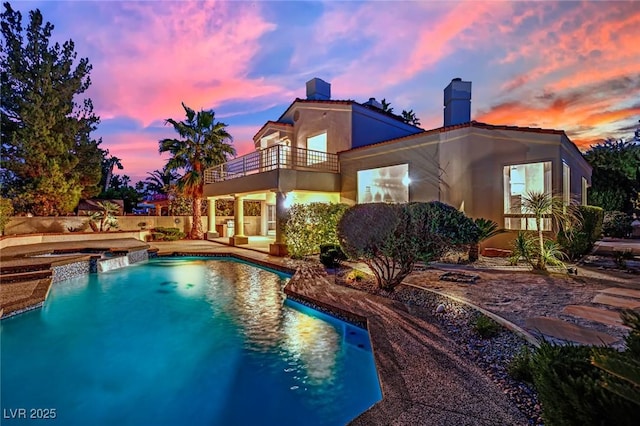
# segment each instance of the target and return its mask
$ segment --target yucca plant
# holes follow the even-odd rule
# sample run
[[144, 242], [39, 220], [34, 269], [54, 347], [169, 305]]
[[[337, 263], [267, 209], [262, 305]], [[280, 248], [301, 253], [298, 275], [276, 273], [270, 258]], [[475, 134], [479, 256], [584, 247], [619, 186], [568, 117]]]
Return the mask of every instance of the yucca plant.
[[[577, 213], [576, 208], [573, 204], [565, 205], [561, 197], [545, 192], [530, 191], [523, 196], [521, 202], [522, 211], [529, 214], [533, 215], [535, 219], [537, 234], [537, 262], [531, 263], [534, 269], [542, 270], [546, 270], [547, 260], [551, 260], [554, 264], [561, 263], [557, 256], [550, 256], [545, 253], [546, 246], [542, 226], [543, 219], [547, 218], [551, 219], [553, 229], [557, 230], [570, 228], [580, 221]], [[557, 245], [548, 247], [550, 248], [557, 247]]]
[[474, 222], [479, 230], [478, 240], [470, 244], [468, 255], [469, 261], [473, 262], [479, 259], [479, 251], [480, 243], [496, 235], [506, 232], [506, 230], [499, 227], [498, 223], [489, 219], [482, 218], [478, 218], [474, 220]]

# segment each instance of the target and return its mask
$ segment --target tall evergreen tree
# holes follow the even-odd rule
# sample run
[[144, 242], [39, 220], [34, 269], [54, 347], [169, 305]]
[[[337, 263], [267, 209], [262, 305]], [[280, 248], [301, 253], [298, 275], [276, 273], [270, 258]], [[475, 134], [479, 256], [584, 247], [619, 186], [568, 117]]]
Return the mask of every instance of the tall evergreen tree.
[[2, 42], [0, 46], [0, 63], [2, 104], [0, 108], [2, 129], [2, 193], [13, 199], [17, 211], [33, 213], [39, 215], [56, 215], [71, 212], [76, 206], [81, 196], [92, 196], [98, 192], [101, 172], [100, 165], [105, 153], [99, 147], [101, 141], [92, 139], [90, 135], [100, 120], [93, 112], [92, 100], [85, 98], [78, 103], [73, 99], [87, 90], [91, 83], [89, 76], [91, 66], [86, 57], [76, 61], [77, 56], [73, 40], [51, 45], [50, 40], [54, 25], [44, 21], [41, 12], [37, 9], [29, 12], [29, 25], [24, 29], [22, 25], [22, 15], [7, 2], [1, 15]]
[[213, 110], [202, 110], [197, 113], [182, 102], [186, 115], [186, 120], [179, 122], [170, 118], [166, 120], [166, 124], [171, 124], [180, 137], [180, 139], [167, 138], [159, 141], [159, 152], [168, 152], [172, 155], [165, 167], [165, 171], [176, 171], [181, 170], [185, 172], [178, 182], [178, 187], [184, 195], [193, 200], [192, 204], [193, 220], [189, 238], [194, 239], [203, 239], [204, 233], [201, 223], [201, 205], [204, 189], [204, 173], [206, 169], [226, 162], [228, 157], [236, 153], [235, 148], [230, 144], [232, 140], [231, 135], [226, 131], [227, 124], [215, 121], [215, 114]]
[[640, 199], [640, 146], [629, 139], [628, 141], [622, 140], [607, 140], [602, 143], [593, 146], [583, 155], [593, 168], [592, 179], [592, 185], [588, 193], [590, 204], [602, 207], [606, 211], [623, 211], [629, 214], [634, 213], [634, 201]]

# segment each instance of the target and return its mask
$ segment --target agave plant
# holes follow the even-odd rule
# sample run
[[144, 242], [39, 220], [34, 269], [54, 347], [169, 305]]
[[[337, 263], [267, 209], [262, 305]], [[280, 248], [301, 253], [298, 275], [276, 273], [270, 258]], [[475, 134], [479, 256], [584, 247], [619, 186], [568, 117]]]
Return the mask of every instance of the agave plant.
[[478, 260], [479, 256], [479, 248], [481, 242], [490, 238], [496, 235], [506, 232], [506, 230], [499, 227], [498, 223], [489, 219], [482, 218], [478, 218], [474, 220], [474, 222], [479, 230], [478, 240], [470, 245], [469, 250], [468, 257], [471, 262]]

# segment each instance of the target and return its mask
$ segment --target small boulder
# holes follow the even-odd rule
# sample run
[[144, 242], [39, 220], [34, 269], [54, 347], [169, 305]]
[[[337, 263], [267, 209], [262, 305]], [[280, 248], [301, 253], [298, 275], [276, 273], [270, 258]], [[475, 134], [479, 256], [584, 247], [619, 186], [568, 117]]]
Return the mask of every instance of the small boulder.
[[436, 308], [435, 312], [438, 313], [443, 313], [445, 310], [445, 305], [443, 304], [439, 304]]

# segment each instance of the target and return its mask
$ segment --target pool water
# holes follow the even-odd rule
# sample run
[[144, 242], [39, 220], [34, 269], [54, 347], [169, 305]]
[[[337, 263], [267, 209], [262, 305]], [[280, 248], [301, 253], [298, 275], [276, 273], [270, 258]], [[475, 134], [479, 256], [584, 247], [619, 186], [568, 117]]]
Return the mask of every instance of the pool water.
[[[281, 290], [289, 276], [231, 259], [162, 258], [119, 270], [69, 280], [54, 284], [44, 308], [1, 321], [0, 326], [2, 424], [34, 424], [30, 416], [56, 417], [45, 424], [84, 425], [288, 425], [343, 425], [381, 399], [381, 395], [367, 331], [286, 300]], [[24, 409], [28, 419], [20, 419], [20, 409]]]

